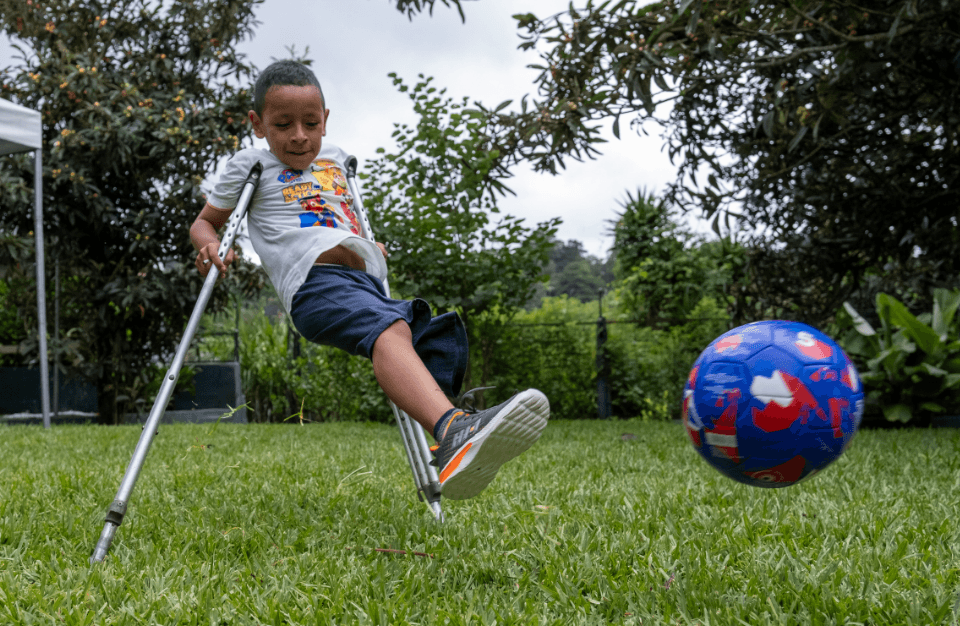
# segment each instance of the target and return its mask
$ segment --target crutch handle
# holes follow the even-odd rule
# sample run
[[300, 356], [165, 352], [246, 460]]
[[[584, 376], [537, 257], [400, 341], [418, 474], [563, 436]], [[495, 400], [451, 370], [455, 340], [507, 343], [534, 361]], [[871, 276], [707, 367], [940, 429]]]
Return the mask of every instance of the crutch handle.
[[[241, 222], [247, 211], [249, 205], [260, 181], [263, 169], [262, 163], [258, 161], [251, 168], [243, 185], [241, 194], [238, 203], [229, 220], [218, 250], [219, 259], [224, 260], [232, 245], [239, 230]], [[212, 273], [219, 269], [215, 266], [210, 269]]]
[[352, 155], [347, 158], [345, 162], [345, 166], [347, 169], [347, 177], [355, 177], [358, 165], [358, 159]]

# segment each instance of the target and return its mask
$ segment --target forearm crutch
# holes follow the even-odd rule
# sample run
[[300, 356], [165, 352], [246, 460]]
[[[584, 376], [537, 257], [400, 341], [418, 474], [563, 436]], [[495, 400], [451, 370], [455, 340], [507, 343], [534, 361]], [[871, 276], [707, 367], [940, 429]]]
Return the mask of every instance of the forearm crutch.
[[[425, 501], [438, 521], [443, 521], [444, 518], [440, 502], [441, 492], [438, 475], [434, 466], [430, 464], [432, 457], [423, 429], [391, 401], [390, 404], [396, 419], [420, 500]], [[363, 237], [374, 242], [372, 230], [364, 209], [356, 178], [357, 160], [355, 156], [350, 156], [346, 162], [348, 187], [354, 201], [354, 209], [359, 219]], [[386, 296], [390, 298], [390, 290], [387, 280], [383, 281]]]
[[[219, 276], [219, 268], [212, 264], [171, 365], [164, 378], [162, 384], [115, 497], [107, 512], [103, 529], [90, 560], [91, 564], [103, 561], [126, 512], [128, 502], [166, 407], [175, 388], [182, 366]], [[241, 222], [260, 180], [262, 165], [258, 162], [249, 172], [236, 207], [228, 221], [226, 230], [218, 250], [218, 257], [223, 260], [233, 244]]]

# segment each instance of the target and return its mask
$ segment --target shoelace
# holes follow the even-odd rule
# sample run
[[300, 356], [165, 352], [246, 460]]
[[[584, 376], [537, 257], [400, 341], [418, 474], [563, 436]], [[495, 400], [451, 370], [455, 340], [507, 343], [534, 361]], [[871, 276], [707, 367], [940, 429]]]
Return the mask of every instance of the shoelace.
[[477, 409], [474, 403], [475, 401], [475, 393], [480, 391], [497, 388], [494, 386], [474, 388], [466, 391], [456, 398], [453, 403], [456, 407], [469, 413], [476, 413]]

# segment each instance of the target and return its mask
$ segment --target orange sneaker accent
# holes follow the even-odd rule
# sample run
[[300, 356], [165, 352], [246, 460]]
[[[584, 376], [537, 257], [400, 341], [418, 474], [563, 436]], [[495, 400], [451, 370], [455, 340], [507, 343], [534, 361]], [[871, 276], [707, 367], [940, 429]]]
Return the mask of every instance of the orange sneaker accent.
[[440, 441], [445, 437], [448, 430], [453, 421], [458, 417], [465, 415], [466, 414], [463, 410], [458, 410], [451, 416], [446, 425], [443, 432], [440, 437]]
[[472, 441], [471, 443], [467, 443], [463, 450], [460, 451], [445, 467], [439, 477], [441, 484], [449, 477], [449, 475], [455, 471], [463, 459], [463, 458], [472, 446]]

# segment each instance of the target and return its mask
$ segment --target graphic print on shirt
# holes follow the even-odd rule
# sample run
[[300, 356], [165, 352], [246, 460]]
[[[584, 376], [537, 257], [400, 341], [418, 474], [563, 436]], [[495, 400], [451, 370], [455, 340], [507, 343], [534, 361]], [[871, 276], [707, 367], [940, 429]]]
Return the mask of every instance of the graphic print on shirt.
[[346, 195], [347, 189], [346, 178], [341, 170], [334, 161], [327, 159], [319, 159], [313, 163], [312, 174], [318, 182], [322, 191], [332, 192], [339, 196]]
[[320, 226], [332, 228], [336, 228], [343, 223], [343, 218], [336, 214], [329, 206], [324, 199], [318, 195], [301, 199], [300, 204], [305, 212], [300, 214], [300, 224], [301, 228]]
[[298, 202], [304, 199], [319, 195], [319, 188], [315, 183], [307, 182], [300, 182], [282, 189], [283, 201], [286, 203]]
[[313, 163], [311, 174], [316, 179], [322, 192], [330, 192], [343, 198], [339, 203], [340, 208], [347, 221], [347, 225], [354, 234], [360, 235], [360, 226], [357, 216], [352, 210], [352, 198], [349, 194], [345, 175], [333, 160], [325, 159], [319, 159]]
[[277, 178], [278, 182], [283, 183], [287, 183], [300, 178], [302, 175], [302, 170], [288, 169], [284, 169]]

